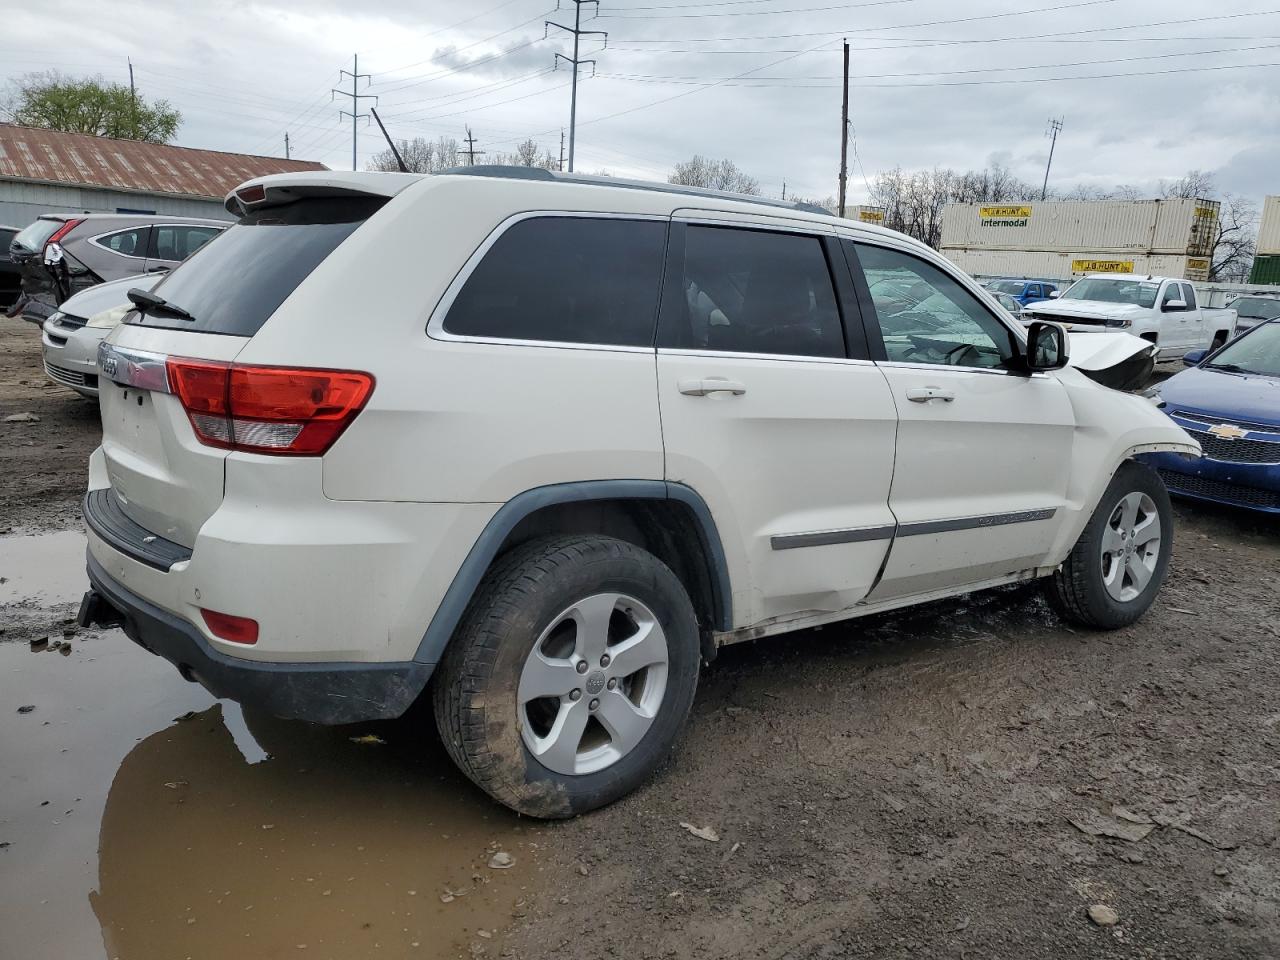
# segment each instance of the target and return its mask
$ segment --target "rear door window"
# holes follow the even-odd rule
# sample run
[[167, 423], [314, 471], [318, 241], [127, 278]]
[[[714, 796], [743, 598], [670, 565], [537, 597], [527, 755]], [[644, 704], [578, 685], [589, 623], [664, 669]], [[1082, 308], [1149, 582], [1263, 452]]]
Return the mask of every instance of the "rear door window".
[[184, 260], [217, 234], [219, 229], [211, 226], [162, 224], [154, 227], [152, 231], [151, 249], [149, 256], [154, 259], [169, 261], [180, 261]]
[[119, 231], [95, 238], [92, 243], [122, 256], [128, 257], [145, 258], [148, 240], [151, 228], [147, 226], [141, 226]]
[[155, 312], [131, 312], [124, 322], [151, 327], [250, 337], [254, 335], [297, 286], [372, 214], [386, 202], [386, 197], [346, 197], [338, 198], [306, 198], [289, 204], [254, 210], [208, 242], [164, 278], [151, 292], [194, 316], [192, 320]]
[[842, 325], [822, 240], [808, 235], [729, 227], [690, 225], [686, 228], [680, 307], [665, 318], [659, 345], [672, 348], [802, 357], [844, 357], [846, 353]]
[[665, 221], [557, 216], [521, 219], [502, 233], [480, 260], [450, 306], [443, 324], [444, 332], [458, 336], [530, 341], [627, 346], [652, 346], [667, 230]]

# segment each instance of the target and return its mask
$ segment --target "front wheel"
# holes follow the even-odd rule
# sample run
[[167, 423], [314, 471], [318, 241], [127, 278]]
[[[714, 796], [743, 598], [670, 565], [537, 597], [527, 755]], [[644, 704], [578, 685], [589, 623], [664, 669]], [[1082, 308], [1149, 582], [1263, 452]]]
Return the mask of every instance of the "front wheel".
[[1172, 547], [1172, 516], [1168, 492], [1158, 475], [1150, 467], [1127, 460], [1116, 473], [1069, 556], [1046, 584], [1047, 597], [1062, 616], [1076, 623], [1094, 628], [1113, 629], [1129, 625], [1141, 617], [1151, 605], [1165, 577]]
[[435, 679], [434, 702], [437, 724], [448, 752], [463, 772], [498, 801], [522, 813], [543, 818], [564, 818], [604, 805], [632, 791], [655, 771], [670, 751], [687, 718], [696, 687], [700, 658], [697, 623], [691, 602], [676, 575], [656, 557], [629, 543], [604, 536], [540, 538], [517, 547], [499, 559], [477, 592], [446, 653]]

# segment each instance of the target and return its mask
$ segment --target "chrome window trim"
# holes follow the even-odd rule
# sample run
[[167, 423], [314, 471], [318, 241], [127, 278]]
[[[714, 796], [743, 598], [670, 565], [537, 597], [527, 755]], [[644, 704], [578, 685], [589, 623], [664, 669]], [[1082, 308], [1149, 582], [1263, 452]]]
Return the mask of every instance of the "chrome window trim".
[[[432, 339], [447, 342], [630, 353], [655, 354], [654, 346], [646, 346], [464, 335], [449, 332], [443, 327], [446, 317], [461, 290], [485, 256], [502, 236], [515, 225], [526, 220], [553, 217], [584, 219], [616, 219], [664, 223], [670, 223], [669, 215], [655, 214], [561, 210], [533, 210], [515, 214], [505, 219], [494, 228], [464, 263], [429, 316], [426, 328], [427, 336]], [[659, 276], [657, 295], [655, 299], [655, 325], [661, 296], [661, 276]]]
[[1000, 368], [976, 367], [953, 365], [914, 363], [907, 361], [875, 361], [876, 365], [883, 368], [892, 369], [916, 370], [924, 372], [948, 371], [1016, 377], [1023, 379], [1050, 379], [1051, 373], [1044, 371], [1038, 371], [1031, 373]]
[[682, 207], [673, 212], [670, 219], [673, 223], [679, 223], [689, 226], [725, 227], [749, 230], [794, 233], [811, 236], [817, 239], [836, 236], [834, 225], [817, 221], [813, 222], [784, 218], [773, 219], [755, 212], [742, 214], [740, 219], [715, 216], [727, 211], [707, 210], [708, 216], [691, 216], [695, 212], [704, 212], [697, 208]]
[[167, 356], [159, 353], [119, 347], [105, 340], [99, 343], [97, 355], [97, 366], [102, 376], [121, 386], [128, 386], [159, 393], [171, 394], [167, 374]]

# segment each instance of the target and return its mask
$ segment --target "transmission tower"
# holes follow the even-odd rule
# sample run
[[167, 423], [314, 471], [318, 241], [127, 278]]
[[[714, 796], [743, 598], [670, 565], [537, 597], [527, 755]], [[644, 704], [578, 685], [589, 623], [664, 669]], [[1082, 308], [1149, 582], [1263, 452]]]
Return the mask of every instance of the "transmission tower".
[[365, 78], [367, 87], [371, 74], [360, 74], [358, 70], [358, 54], [353, 58], [353, 71], [340, 70], [340, 76], [351, 76], [352, 86], [350, 91], [332, 88], [331, 99], [337, 95], [351, 97], [351, 111], [340, 110], [340, 116], [350, 116], [352, 120], [352, 167], [354, 172], [357, 168], [358, 120], [362, 118], [368, 120], [369, 114], [360, 112], [359, 103], [360, 99], [372, 99], [376, 102], [378, 98], [373, 95], [362, 95], [358, 93], [358, 79]]
[[579, 54], [580, 37], [585, 36], [601, 36], [607, 48], [607, 31], [581, 30], [581, 7], [585, 4], [595, 4], [597, 17], [599, 13], [599, 0], [569, 0], [575, 7], [574, 26], [571, 28], [553, 21], [544, 21], [544, 38], [549, 35], [549, 28], [555, 27], [573, 35], [573, 54], [572, 58], [557, 52], [554, 60], [557, 70], [559, 62], [563, 60], [572, 66], [571, 107], [569, 133], [568, 171], [572, 172], [574, 168], [576, 121], [576, 101], [579, 66], [585, 64], [591, 64], [594, 72], [596, 63], [595, 59], [580, 59]]

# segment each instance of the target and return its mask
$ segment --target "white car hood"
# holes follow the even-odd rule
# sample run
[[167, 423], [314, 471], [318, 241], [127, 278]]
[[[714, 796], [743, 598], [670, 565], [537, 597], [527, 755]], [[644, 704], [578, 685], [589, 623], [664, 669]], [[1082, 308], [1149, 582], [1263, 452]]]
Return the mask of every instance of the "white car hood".
[[1098, 332], [1083, 336], [1069, 335], [1068, 364], [1082, 370], [1097, 371], [1112, 367], [1141, 354], [1153, 352], [1154, 346], [1150, 341], [1122, 332]]

